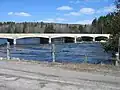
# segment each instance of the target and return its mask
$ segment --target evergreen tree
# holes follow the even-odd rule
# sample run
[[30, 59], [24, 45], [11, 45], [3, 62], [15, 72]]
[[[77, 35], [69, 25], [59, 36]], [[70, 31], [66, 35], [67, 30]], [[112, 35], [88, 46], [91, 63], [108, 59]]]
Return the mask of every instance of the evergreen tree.
[[83, 25], [79, 25], [79, 28], [78, 28], [81, 34], [82, 32], [83, 34], [84, 27], [83, 29]]
[[54, 30], [53, 25], [49, 25], [45, 27], [45, 29], [44, 33], [55, 33], [55, 28]]

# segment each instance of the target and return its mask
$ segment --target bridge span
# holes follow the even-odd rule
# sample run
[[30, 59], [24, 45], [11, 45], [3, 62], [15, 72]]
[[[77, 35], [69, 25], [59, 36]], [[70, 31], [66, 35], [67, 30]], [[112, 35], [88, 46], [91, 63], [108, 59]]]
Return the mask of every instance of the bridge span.
[[13, 44], [16, 44], [16, 40], [18, 39], [27, 38], [43, 38], [48, 39], [48, 42], [51, 43], [52, 43], [52, 39], [59, 38], [65, 38], [63, 37], [69, 38], [73, 38], [75, 43], [77, 43], [77, 39], [80, 38], [87, 38], [85, 37], [90, 38], [92, 38], [92, 41], [96, 41], [96, 38], [102, 37], [108, 39], [109, 39], [110, 35], [111, 34], [65, 34], [61, 33], [55, 34], [56, 33], [48, 34], [43, 33], [45, 34], [35, 33], [31, 33], [25, 34], [21, 33], [17, 34], [9, 34], [1, 33], [0, 36], [0, 38], [5, 38], [9, 40], [9, 39], [13, 40]]

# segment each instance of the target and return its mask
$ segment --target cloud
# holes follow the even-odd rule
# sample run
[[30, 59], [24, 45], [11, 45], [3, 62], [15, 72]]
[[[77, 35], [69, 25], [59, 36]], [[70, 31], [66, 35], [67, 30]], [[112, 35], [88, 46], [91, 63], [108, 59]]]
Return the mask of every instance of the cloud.
[[78, 4], [82, 2], [108, 2], [110, 0], [72, 0], [68, 3], [74, 4]]
[[71, 12], [67, 14], [63, 14], [66, 16], [80, 16], [80, 12]]
[[83, 25], [87, 24], [91, 24], [93, 20], [83, 20], [75, 22], [75, 24], [83, 24]]
[[77, 1], [70, 1], [70, 3], [75, 4], [81, 3], [80, 2], [80, 0], [75, 0]]
[[63, 23], [76, 24], [83, 24], [83, 25], [87, 24], [91, 24], [93, 20], [92, 19], [90, 20], [81, 20], [74, 22], [72, 22], [62, 18], [54, 18], [56, 19], [48, 18], [50, 19], [41, 20], [36, 22], [40, 22], [51, 23]]
[[45, 20], [41, 20], [40, 23], [41, 21], [47, 23], [52, 23], [56, 21], [53, 19], [47, 19]]
[[29, 13], [21, 12], [9, 12], [8, 15], [18, 16], [22, 16], [26, 17], [31, 16]]
[[83, 14], [90, 15], [97, 13], [97, 14], [102, 13], [107, 13], [115, 11], [116, 9], [115, 5], [111, 5], [104, 7], [97, 10], [96, 10], [92, 8], [81, 8], [79, 11], [75, 12], [71, 12], [67, 14], [63, 14], [66, 16], [79, 16]]
[[80, 16], [82, 14], [88, 14], [86, 15], [90, 14], [94, 14], [95, 12], [96, 11], [92, 8], [82, 8], [77, 12], [71, 12], [67, 14], [63, 14], [66, 16]]
[[73, 10], [73, 8], [69, 6], [60, 6], [62, 7], [58, 7], [57, 10]]
[[61, 18], [56, 18], [56, 21], [67, 21], [65, 19]]
[[101, 1], [105, 2], [108, 2], [110, 0], [82, 0], [84, 1], [95, 2], [103, 2]]
[[115, 11], [116, 8], [115, 5], [109, 5], [111, 6], [107, 6], [103, 8], [96, 11], [96, 13], [107, 13]]
[[8, 15], [13, 15], [13, 12], [9, 12]]
[[56, 19], [48, 18], [50, 19], [41, 20], [40, 23], [42, 21], [48, 23], [61, 23], [65, 21], [68, 21], [63, 18], [54, 18]]
[[92, 8], [81, 8], [80, 11], [80, 13], [85, 14], [94, 14], [95, 12], [96, 11]]

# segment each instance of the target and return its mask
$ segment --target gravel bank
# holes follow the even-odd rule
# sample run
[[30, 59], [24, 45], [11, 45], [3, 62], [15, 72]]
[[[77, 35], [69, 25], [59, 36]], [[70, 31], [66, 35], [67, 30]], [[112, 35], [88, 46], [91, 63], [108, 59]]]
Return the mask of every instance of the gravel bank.
[[100, 66], [102, 65], [97, 65], [79, 64], [65, 64], [40, 62], [36, 62], [32, 61], [33, 62], [21, 61], [0, 61], [0, 90], [120, 90], [120, 76], [119, 67], [115, 67], [106, 65]]

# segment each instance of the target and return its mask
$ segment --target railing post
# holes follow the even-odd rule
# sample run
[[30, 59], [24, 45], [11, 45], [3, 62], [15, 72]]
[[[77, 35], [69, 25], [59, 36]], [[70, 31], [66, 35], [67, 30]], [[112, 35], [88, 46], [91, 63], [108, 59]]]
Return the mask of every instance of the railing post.
[[116, 60], [115, 65], [118, 66], [119, 66], [120, 54], [120, 39], [119, 37], [118, 46], [118, 53], [116, 53]]
[[7, 42], [7, 60], [10, 60], [10, 44], [11, 43]]
[[52, 62], [55, 62], [55, 44], [51, 44], [52, 46]]
[[119, 62], [118, 64], [119, 58], [119, 53], [116, 53], [116, 57], [115, 66], [119, 66]]
[[87, 55], [85, 55], [84, 63], [87, 63], [88, 59]]
[[119, 36], [118, 47], [118, 58], [120, 61], [120, 38]]

